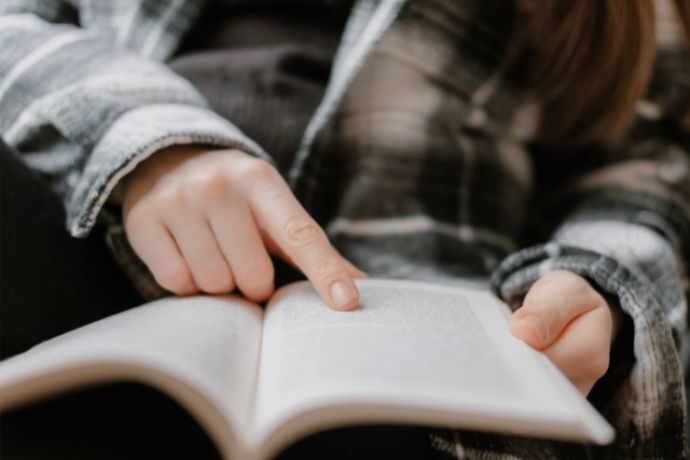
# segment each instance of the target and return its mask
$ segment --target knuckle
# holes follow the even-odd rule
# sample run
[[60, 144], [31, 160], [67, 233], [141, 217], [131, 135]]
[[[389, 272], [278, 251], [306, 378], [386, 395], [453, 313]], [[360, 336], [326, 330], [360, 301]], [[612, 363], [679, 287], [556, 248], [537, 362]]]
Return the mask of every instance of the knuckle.
[[248, 158], [240, 164], [234, 171], [241, 179], [246, 180], [252, 183], [261, 183], [272, 182], [279, 176], [274, 167], [264, 160], [253, 158]]
[[167, 210], [175, 210], [185, 205], [185, 196], [182, 187], [175, 185], [171, 185], [162, 188], [157, 194], [155, 204], [151, 203], [151, 207], [155, 209], [156, 207]]
[[296, 216], [289, 219], [285, 225], [284, 232], [287, 245], [293, 248], [302, 248], [310, 246], [321, 241], [325, 238], [323, 231], [316, 223], [306, 216]]
[[245, 186], [251, 197], [257, 197], [261, 199], [271, 199], [283, 192], [282, 182], [283, 180], [279, 173], [268, 163], [262, 160], [254, 160], [251, 164], [245, 167], [240, 179]]
[[146, 226], [154, 210], [149, 206], [147, 202], [141, 202], [136, 204], [129, 209], [124, 217], [124, 222], [126, 231], [129, 232], [139, 229]]
[[197, 201], [201, 203], [216, 202], [222, 201], [227, 195], [227, 181], [223, 173], [218, 171], [208, 171], [203, 173], [199, 173], [188, 179], [186, 185], [187, 193], [193, 201]]
[[227, 178], [220, 172], [214, 171], [204, 175], [204, 176], [198, 179], [198, 189], [201, 199], [213, 201], [221, 201], [226, 197], [227, 191]]
[[247, 163], [246, 169], [246, 173], [251, 177], [256, 180], [265, 179], [274, 179], [276, 176], [276, 171], [274, 167], [264, 160], [258, 159], [253, 159]]
[[320, 261], [316, 264], [316, 273], [318, 277], [324, 281], [334, 277], [336, 275], [343, 269], [342, 265], [332, 258], [328, 258]]

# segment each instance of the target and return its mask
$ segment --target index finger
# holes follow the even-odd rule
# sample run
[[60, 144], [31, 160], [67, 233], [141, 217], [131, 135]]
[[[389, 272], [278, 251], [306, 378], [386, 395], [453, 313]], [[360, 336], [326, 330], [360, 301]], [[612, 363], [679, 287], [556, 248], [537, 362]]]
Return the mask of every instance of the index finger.
[[332, 308], [340, 310], [351, 310], [357, 307], [359, 300], [359, 294], [350, 274], [350, 269], [343, 258], [331, 245], [325, 233], [300, 204], [281, 177], [268, 183], [256, 185], [250, 198], [251, 208], [258, 222], [273, 240], [308, 278], [322, 299]]

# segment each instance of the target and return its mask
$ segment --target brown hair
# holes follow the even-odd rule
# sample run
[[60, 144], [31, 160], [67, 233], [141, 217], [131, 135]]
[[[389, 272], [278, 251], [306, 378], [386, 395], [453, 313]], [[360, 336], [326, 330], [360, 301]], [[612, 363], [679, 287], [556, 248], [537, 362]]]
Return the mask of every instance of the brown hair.
[[[520, 4], [525, 15], [524, 34], [535, 54], [531, 63], [538, 94], [543, 105], [540, 139], [547, 144], [566, 140], [576, 145], [596, 143], [613, 144], [620, 138], [632, 118], [636, 104], [648, 87], [656, 55], [655, 11], [654, 0], [522, 0]], [[687, 34], [690, 40], [690, 0], [674, 0]]]

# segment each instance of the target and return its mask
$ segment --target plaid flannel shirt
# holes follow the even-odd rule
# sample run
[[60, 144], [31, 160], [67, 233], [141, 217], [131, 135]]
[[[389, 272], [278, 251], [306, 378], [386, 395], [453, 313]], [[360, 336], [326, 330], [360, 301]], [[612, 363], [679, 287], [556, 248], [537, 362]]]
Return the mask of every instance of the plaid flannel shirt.
[[[541, 458], [589, 455], [605, 458], [686, 458], [687, 452], [685, 399], [679, 352], [686, 319], [685, 293], [690, 247], [690, 135], [684, 113], [690, 88], [690, 58], [675, 34], [661, 34], [654, 80], [623, 143], [615, 149], [590, 149], [574, 153], [534, 152], [529, 148], [539, 111], [517, 69], [502, 65], [512, 25], [510, 0], [361, 0], [354, 7], [335, 60], [329, 87], [306, 132], [289, 179], [298, 197], [328, 232], [334, 243], [350, 258], [374, 275], [423, 279], [446, 283], [489, 281], [496, 294], [515, 307], [532, 283], [549, 271], [565, 268], [586, 277], [601, 291], [616, 297], [627, 316], [619, 345], [612, 350], [612, 368], [598, 384], [592, 397], [619, 434], [613, 445], [602, 448], [454, 431], [436, 431], [430, 440], [441, 456], [494, 458]], [[196, 90], [163, 65], [201, 12], [203, 1], [122, 0], [3, 0], [0, 11], [0, 135], [64, 197], [71, 233], [83, 237], [104, 213], [101, 208], [120, 178], [154, 152], [168, 145], [198, 143], [238, 148], [270, 161], [270, 156], [229, 122], [214, 114]], [[122, 231], [113, 226], [110, 242], [143, 293], [153, 297], [161, 293], [128, 247]]]

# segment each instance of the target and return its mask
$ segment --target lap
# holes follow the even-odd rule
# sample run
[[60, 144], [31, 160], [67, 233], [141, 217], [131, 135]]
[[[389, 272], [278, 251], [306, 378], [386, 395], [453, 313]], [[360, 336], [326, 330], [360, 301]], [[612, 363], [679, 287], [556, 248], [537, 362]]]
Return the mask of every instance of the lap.
[[86, 239], [74, 239], [66, 231], [64, 210], [61, 200], [36, 173], [29, 168], [0, 140], [0, 249], [2, 256], [0, 273], [0, 359], [23, 351], [37, 343], [140, 303], [141, 299], [112, 258], [100, 233], [96, 230]]

